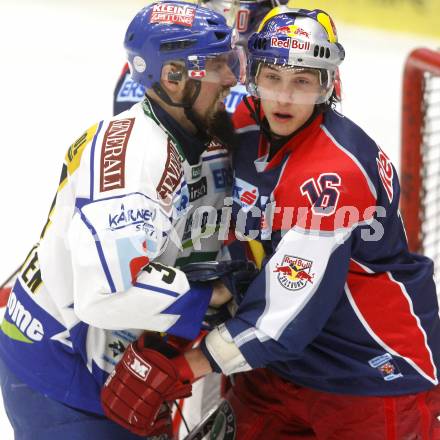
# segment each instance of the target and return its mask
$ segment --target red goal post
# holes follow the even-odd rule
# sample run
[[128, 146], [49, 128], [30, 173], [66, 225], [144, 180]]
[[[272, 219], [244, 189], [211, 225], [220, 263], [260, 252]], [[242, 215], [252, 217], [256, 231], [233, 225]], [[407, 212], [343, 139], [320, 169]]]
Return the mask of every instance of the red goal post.
[[411, 52], [406, 61], [403, 80], [401, 143], [401, 194], [400, 207], [405, 224], [410, 249], [415, 252], [422, 253], [433, 259], [440, 268], [440, 51], [421, 48]]

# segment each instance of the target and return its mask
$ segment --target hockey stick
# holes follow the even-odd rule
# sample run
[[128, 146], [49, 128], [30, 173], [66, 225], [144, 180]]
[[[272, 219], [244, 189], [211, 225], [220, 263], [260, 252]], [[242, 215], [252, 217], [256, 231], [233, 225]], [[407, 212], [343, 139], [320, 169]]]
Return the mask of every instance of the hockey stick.
[[213, 426], [216, 418], [221, 408], [223, 401], [221, 401], [216, 407], [211, 409], [191, 431], [183, 440], [201, 440], [210, 433]]
[[208, 434], [210, 440], [231, 440], [235, 439], [237, 431], [236, 422], [233, 410], [228, 400], [222, 399], [218, 405], [214, 408], [212, 408], [193, 430], [183, 439], [186, 440], [203, 440]]
[[229, 10], [228, 9], [227, 15], [226, 17], [228, 26], [233, 27], [237, 26], [236, 25], [237, 14], [240, 8], [240, 1], [238, 0], [233, 0]]

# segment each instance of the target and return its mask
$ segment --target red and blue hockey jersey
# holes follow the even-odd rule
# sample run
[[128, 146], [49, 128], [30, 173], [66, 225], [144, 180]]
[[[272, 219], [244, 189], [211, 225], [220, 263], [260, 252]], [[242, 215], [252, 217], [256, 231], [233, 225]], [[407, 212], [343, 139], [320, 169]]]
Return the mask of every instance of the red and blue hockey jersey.
[[285, 143], [270, 160], [268, 142], [242, 102], [233, 118], [240, 140], [234, 158], [235, 177], [233, 213], [237, 234], [261, 242], [266, 252], [261, 272], [249, 288], [235, 316], [225, 325], [251, 368], [268, 367], [281, 376], [298, 384], [330, 392], [366, 395], [396, 395], [426, 390], [437, 384], [440, 361], [440, 323], [432, 260], [409, 252], [403, 224], [399, 212], [399, 185], [396, 171], [383, 150], [364, 132], [350, 120], [333, 110], [317, 115], [314, 120]]

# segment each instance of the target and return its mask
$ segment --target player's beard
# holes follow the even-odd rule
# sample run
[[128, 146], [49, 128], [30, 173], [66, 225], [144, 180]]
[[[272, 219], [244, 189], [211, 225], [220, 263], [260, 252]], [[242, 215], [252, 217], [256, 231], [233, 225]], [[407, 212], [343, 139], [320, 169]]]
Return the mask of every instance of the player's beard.
[[[211, 105], [203, 115], [201, 115], [194, 111], [190, 107], [191, 119], [196, 128], [204, 134], [219, 141], [228, 149], [233, 149], [235, 145], [235, 132], [230, 115], [223, 109], [218, 109], [218, 102], [222, 94], [229, 89], [229, 87], [220, 90]], [[192, 102], [192, 98], [194, 91], [193, 85], [189, 81], [185, 87], [183, 97], [183, 102]]]
[[229, 150], [235, 149], [236, 141], [236, 136], [235, 131], [230, 114], [223, 110], [218, 110], [209, 118], [208, 127], [208, 132], [212, 137], [217, 139]]

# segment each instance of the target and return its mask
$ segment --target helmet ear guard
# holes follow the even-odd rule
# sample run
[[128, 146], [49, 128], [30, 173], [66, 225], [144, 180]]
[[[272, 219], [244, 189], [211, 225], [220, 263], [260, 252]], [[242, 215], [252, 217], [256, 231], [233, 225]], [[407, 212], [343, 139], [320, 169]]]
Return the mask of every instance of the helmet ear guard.
[[187, 70], [183, 61], [171, 61], [165, 63], [162, 67], [161, 80], [167, 80], [173, 82], [179, 82], [183, 80], [187, 75]]
[[169, 72], [167, 76], [169, 81], [181, 81], [183, 78], [183, 73], [180, 71], [176, 71], [178, 72]]

